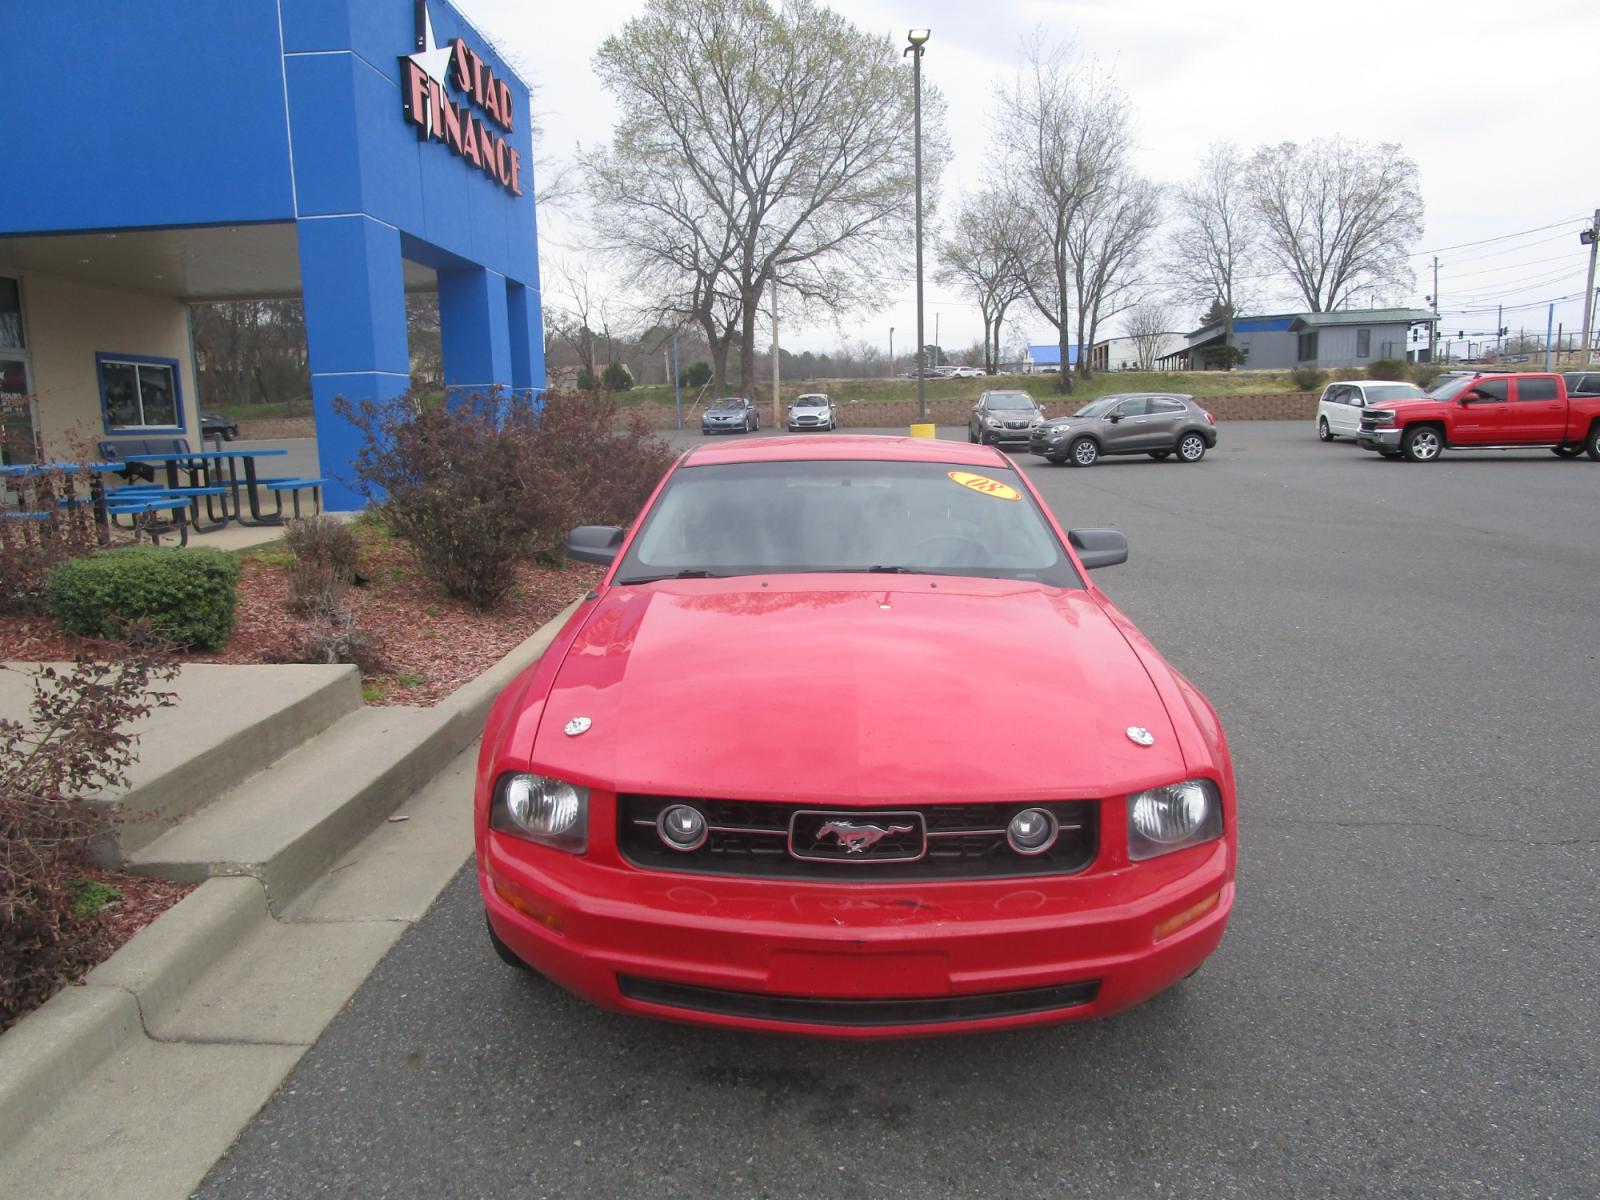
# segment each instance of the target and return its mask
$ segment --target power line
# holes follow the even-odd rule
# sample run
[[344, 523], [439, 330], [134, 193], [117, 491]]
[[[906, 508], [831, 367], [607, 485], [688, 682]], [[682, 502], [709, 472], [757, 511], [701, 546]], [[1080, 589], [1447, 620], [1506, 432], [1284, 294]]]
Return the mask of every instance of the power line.
[[1583, 220], [1588, 214], [1579, 215], [1546, 225], [1523, 231], [1484, 239], [1413, 252], [1407, 257], [1420, 257], [1457, 249], [1488, 244], [1495, 242], [1509, 240], [1529, 234], [1562, 227], [1576, 220]]

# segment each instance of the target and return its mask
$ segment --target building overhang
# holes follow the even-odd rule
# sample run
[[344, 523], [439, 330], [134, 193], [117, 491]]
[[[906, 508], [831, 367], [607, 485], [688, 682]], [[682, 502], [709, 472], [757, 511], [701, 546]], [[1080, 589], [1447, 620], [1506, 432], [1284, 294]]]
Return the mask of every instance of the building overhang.
[[[254, 299], [299, 298], [302, 288], [297, 228], [294, 221], [224, 226], [199, 226], [0, 237], [0, 272], [8, 269], [117, 290], [196, 302]], [[436, 286], [435, 264], [403, 259], [406, 291], [432, 291]]]

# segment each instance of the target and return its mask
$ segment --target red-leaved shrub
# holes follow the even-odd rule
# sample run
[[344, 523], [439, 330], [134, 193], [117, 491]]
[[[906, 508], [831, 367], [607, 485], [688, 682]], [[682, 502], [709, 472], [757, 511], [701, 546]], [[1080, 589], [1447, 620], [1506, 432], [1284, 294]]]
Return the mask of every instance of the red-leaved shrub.
[[91, 841], [110, 826], [108, 811], [81, 798], [126, 783], [127, 770], [137, 757], [129, 723], [173, 701], [172, 695], [152, 690], [151, 682], [171, 679], [177, 670], [152, 651], [118, 647], [112, 661], [81, 661], [69, 668], [38, 667], [33, 671], [30, 716], [26, 721], [0, 718], [0, 1028], [4, 1028], [101, 958], [102, 947], [93, 920], [75, 916], [71, 883], [87, 865]]
[[411, 396], [354, 404], [338, 399], [336, 409], [360, 429], [365, 439], [354, 464], [357, 488], [381, 507], [385, 520], [411, 547], [423, 572], [452, 596], [482, 608], [494, 607], [513, 586], [517, 562], [532, 558], [559, 561], [567, 532], [574, 524], [630, 522], [673, 458], [671, 450], [639, 417], [623, 418], [611, 400], [597, 395], [550, 397], [540, 409], [502, 393], [489, 393], [447, 405], [428, 405]]

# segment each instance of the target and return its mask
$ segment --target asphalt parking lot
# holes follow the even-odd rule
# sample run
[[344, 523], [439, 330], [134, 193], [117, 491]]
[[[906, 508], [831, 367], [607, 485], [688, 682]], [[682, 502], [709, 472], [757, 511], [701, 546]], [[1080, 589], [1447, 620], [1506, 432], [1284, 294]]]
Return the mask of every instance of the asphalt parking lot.
[[1537, 453], [1456, 455], [1419, 467], [1316, 441], [1308, 423], [1225, 423], [1220, 446], [1195, 466], [1130, 457], [1081, 470], [1019, 459], [1067, 526], [1114, 525], [1129, 534], [1131, 561], [1096, 575], [1107, 592], [1215, 703], [1230, 734], [1241, 788], [1239, 904], [1224, 946], [1195, 979], [1111, 1021], [996, 1036], [862, 1045], [734, 1035], [617, 1018], [502, 966], [487, 947], [474, 881], [465, 871], [395, 949], [199, 1190], [203, 1197], [1190, 1197], [1588, 1197], [1597, 1194], [1600, 1075], [1600, 823], [1596, 794], [1600, 592], [1600, 464]]

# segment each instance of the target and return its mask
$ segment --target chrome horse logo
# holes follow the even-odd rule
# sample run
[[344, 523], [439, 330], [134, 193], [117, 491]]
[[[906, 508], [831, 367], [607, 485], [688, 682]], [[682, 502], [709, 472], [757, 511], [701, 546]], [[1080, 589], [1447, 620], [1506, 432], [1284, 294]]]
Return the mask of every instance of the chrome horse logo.
[[816, 835], [815, 844], [819, 846], [831, 834], [849, 854], [862, 854], [884, 838], [891, 835], [914, 832], [914, 826], [893, 824], [886, 827], [874, 824], [860, 824], [847, 820], [831, 820], [824, 824]]

